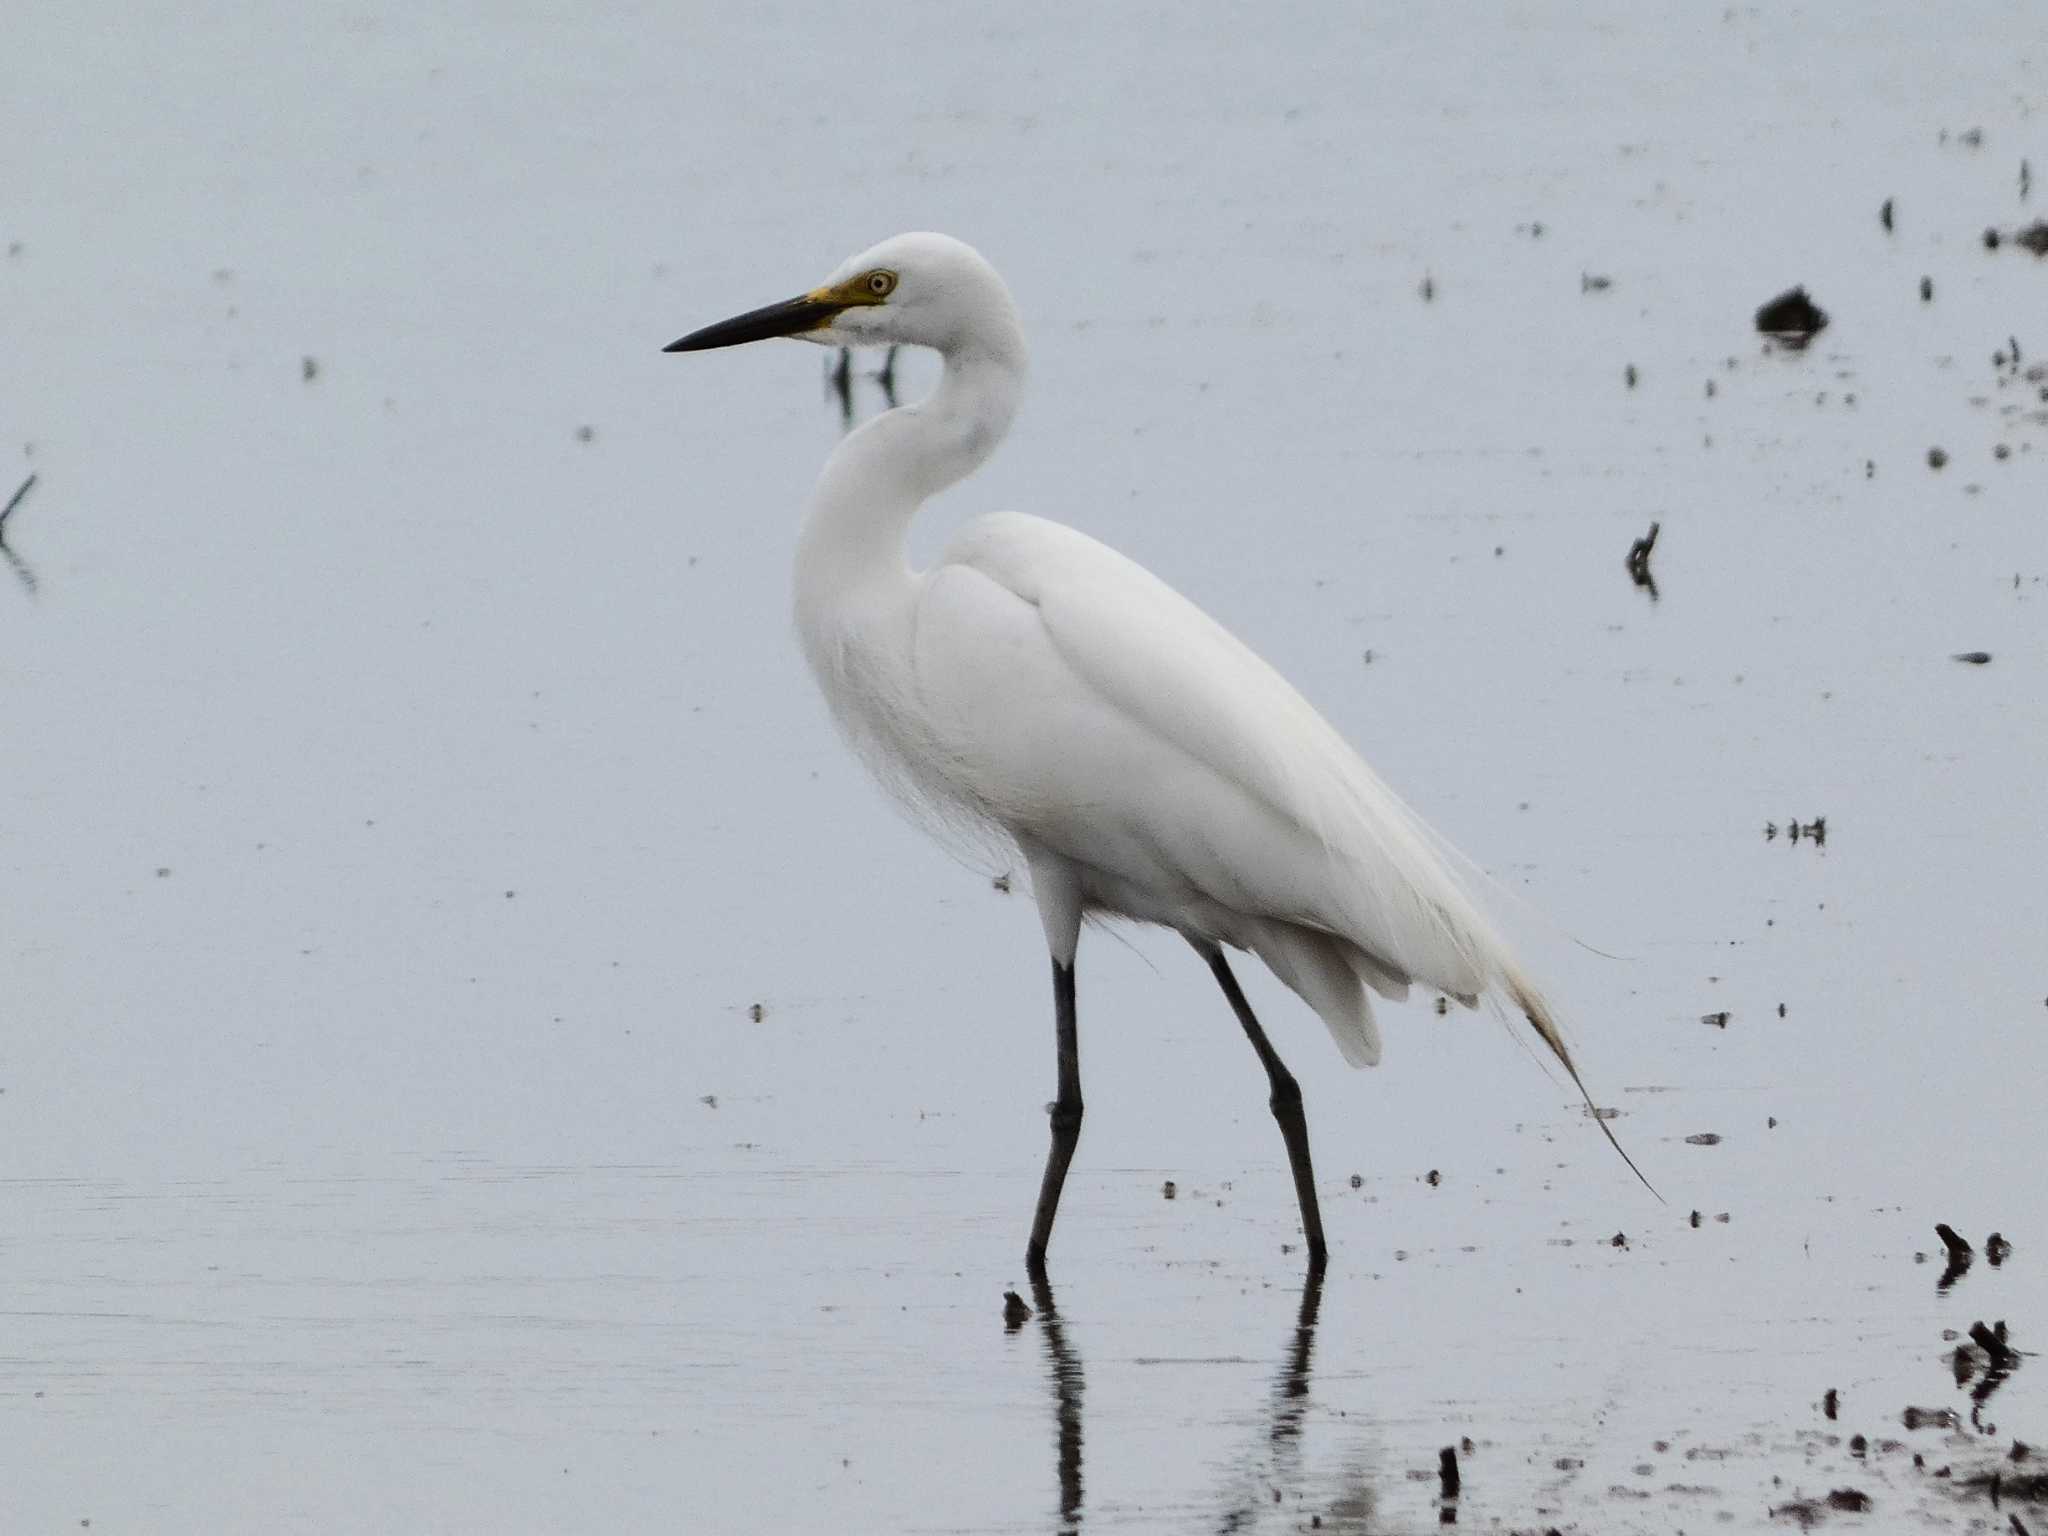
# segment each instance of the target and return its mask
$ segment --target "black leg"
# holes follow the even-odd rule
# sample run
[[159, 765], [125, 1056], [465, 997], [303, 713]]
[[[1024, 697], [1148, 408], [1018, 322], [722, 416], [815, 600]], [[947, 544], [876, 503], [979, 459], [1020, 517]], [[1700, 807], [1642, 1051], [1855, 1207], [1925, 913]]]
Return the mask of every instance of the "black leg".
[[1202, 951], [1267, 1073], [1272, 1090], [1269, 1105], [1285, 1141], [1296, 1189], [1312, 1274], [1322, 1270], [1327, 1260], [1327, 1249], [1319, 1211], [1300, 1086], [1276, 1053], [1252, 1011], [1220, 947], [1202, 947]]
[[1026, 1256], [1027, 1270], [1035, 1280], [1043, 1276], [1045, 1254], [1063, 1185], [1078, 1139], [1083, 1113], [1080, 1082], [1074, 969], [1053, 960], [1058, 1059], [1058, 1093], [1050, 1109], [1051, 1143]]

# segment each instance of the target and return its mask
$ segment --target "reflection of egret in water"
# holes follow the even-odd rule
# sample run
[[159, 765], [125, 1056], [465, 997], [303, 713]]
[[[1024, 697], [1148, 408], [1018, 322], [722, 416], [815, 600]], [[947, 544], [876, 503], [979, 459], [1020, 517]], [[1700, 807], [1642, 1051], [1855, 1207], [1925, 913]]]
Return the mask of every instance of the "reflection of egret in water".
[[1060, 1492], [1060, 1513], [1063, 1532], [1078, 1531], [1082, 1502], [1082, 1399], [1084, 1384], [1081, 1360], [1067, 1339], [1049, 1283], [1042, 1270], [1031, 1278], [1032, 1292], [1046, 1346], [1050, 1380], [1054, 1391], [1056, 1419], [1056, 1462]]
[[[1300, 1480], [1302, 1431], [1309, 1403], [1311, 1360], [1325, 1271], [1316, 1264], [1307, 1273], [1290, 1344], [1272, 1384], [1263, 1445], [1244, 1461], [1246, 1488], [1230, 1500], [1216, 1526], [1221, 1534], [1251, 1530], [1263, 1510], [1271, 1507], [1272, 1492]], [[1371, 1493], [1362, 1486], [1357, 1496], [1343, 1499], [1334, 1511], [1325, 1511], [1324, 1529], [1363, 1531], [1372, 1511]], [[1332, 1525], [1329, 1517], [1334, 1514], [1340, 1523]]]
[[[1286, 1350], [1270, 1387], [1268, 1410], [1262, 1421], [1260, 1439], [1241, 1463], [1242, 1487], [1228, 1502], [1216, 1529], [1228, 1534], [1252, 1530], [1271, 1504], [1271, 1490], [1301, 1481], [1301, 1440], [1309, 1402], [1312, 1353], [1325, 1273], [1320, 1265], [1308, 1272]], [[1082, 1362], [1068, 1335], [1048, 1280], [1041, 1271], [1030, 1279], [1032, 1298], [1044, 1345], [1055, 1418], [1055, 1464], [1059, 1498], [1059, 1530], [1071, 1536], [1081, 1530], [1083, 1509], [1084, 1372]], [[1362, 1533], [1371, 1530], [1375, 1506], [1369, 1482], [1363, 1472], [1346, 1482], [1356, 1485], [1330, 1499], [1319, 1509], [1325, 1531]]]

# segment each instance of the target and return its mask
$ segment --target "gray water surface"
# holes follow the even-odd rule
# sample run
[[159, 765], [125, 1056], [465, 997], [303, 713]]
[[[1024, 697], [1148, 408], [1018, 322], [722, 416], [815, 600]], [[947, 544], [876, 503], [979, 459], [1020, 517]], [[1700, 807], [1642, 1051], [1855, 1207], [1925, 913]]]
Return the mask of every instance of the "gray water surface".
[[[2043, 262], [1980, 235], [2032, 222], [2019, 163], [2048, 172], [2039, 18], [2024, 4], [1664, 12], [1561, 4], [1415, 11], [726, 7], [134, 8], [101, 16], [27, 0], [0, 51], [0, 496], [39, 474], [5, 531], [37, 589], [0, 570], [0, 979], [0, 1501], [8, 1530], [174, 1531], [1413, 1531], [1440, 1524], [1439, 1450], [1464, 1443], [1456, 1524], [1490, 1530], [1778, 1530], [1837, 1488], [1868, 1494], [1870, 1529], [2003, 1530], [1973, 1476], [2048, 1435], [2047, 1373], [2029, 1355], [1977, 1405], [1952, 1360], [1971, 1323], [2004, 1320], [2021, 1351], [2048, 1325], [2038, 1102], [2048, 1065], [2048, 745]], [[1168, 936], [1089, 936], [1079, 982], [1088, 1121], [1054, 1241], [1053, 1310], [1006, 1334], [1054, 1086], [1050, 1002], [1032, 909], [900, 827], [833, 738], [788, 630], [787, 566], [802, 499], [841, 426], [809, 348], [662, 357], [672, 336], [814, 283], [849, 251], [913, 226], [971, 239], [1010, 277], [1035, 348], [1034, 387], [1011, 443], [920, 526], [922, 548], [970, 512], [1011, 505], [1070, 520], [1152, 566], [1276, 662], [1495, 882], [1613, 1126], [1668, 1201], [1645, 1193], [1514, 1029], [1426, 1001], [1384, 1011], [1386, 1066], [1350, 1074], [1311, 1015], [1251, 966], [1246, 985], [1305, 1091], [1334, 1262], [1310, 1293], [1264, 1080], [1203, 969]], [[1751, 313], [1802, 282], [1832, 318], [1805, 352], [1765, 348]], [[1937, 1222], [2018, 1245], [1942, 1288]], [[1655, 519], [1655, 601], [1622, 565]]]

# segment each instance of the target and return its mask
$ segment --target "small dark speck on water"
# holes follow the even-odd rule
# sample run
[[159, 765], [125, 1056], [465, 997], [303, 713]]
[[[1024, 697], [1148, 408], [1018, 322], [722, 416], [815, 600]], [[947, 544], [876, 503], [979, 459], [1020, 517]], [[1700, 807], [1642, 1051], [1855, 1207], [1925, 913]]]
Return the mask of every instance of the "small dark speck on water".
[[1163, 1182], [1161, 1191], [1163, 1199], [1171, 1201], [1177, 1198], [1177, 1186], [1175, 1180], [1169, 1179]]
[[1728, 1011], [1721, 1011], [1701, 1015], [1700, 1023], [1725, 1030], [1729, 1022], [1731, 1016]]
[[1831, 1491], [1827, 1500], [1829, 1507], [1838, 1511], [1853, 1512], [1864, 1512], [1869, 1510], [1873, 1504], [1870, 1496], [1858, 1490], [1845, 1488]]
[[1879, 215], [1882, 226], [1887, 232], [1891, 232], [1894, 227], [1893, 211], [1894, 207], [1893, 199], [1887, 198], [1882, 204]]
[[1933, 286], [1931, 277], [1923, 276], [1920, 281], [1919, 291], [1922, 302], [1931, 302], [1933, 295]]
[[1440, 1170], [1431, 1168], [1425, 1176], [1425, 1182], [1431, 1187], [1440, 1187], [1442, 1180]]
[[1951, 1259], [1966, 1258], [1973, 1253], [1971, 1245], [1946, 1223], [1937, 1223], [1935, 1231]]
[[1003, 1317], [1006, 1331], [1015, 1332], [1034, 1315], [1032, 1309], [1015, 1290], [1005, 1291], [1004, 1298]]
[[1711, 1146], [1719, 1144], [1722, 1139], [1720, 1133], [1706, 1132], [1689, 1134], [1684, 1139], [1687, 1144], [1702, 1146]]
[[1419, 289], [1420, 295], [1424, 302], [1432, 302], [1436, 295], [1436, 288], [1432, 276], [1426, 274], [1421, 283]]
[[577, 441], [587, 444], [594, 441], [595, 433], [594, 425], [585, 424], [578, 427], [575, 434]]
[[1628, 1241], [1624, 1232], [1618, 1232], [1609, 1240], [1611, 1248], [1624, 1249], [1628, 1247]]
[[2012, 1244], [1999, 1232], [1994, 1232], [1985, 1240], [1984, 1251], [1988, 1262], [1994, 1267], [2000, 1266], [2012, 1251]]
[[1983, 651], [1968, 651], [1953, 654], [1952, 659], [1959, 662], [1975, 665], [1983, 665], [1989, 663], [1992, 659], [1991, 653]]
[[1604, 274], [1582, 273], [1581, 284], [1581, 293], [1603, 292], [1612, 286], [1612, 278]]
[[699, 1101], [702, 1105], [714, 1110], [718, 1108], [718, 1099], [716, 1094], [705, 1094], [700, 1096]]
[[1637, 368], [1632, 364], [1627, 364], [1624, 373], [1625, 386], [1630, 389], [1634, 389], [1637, 385], [1639, 377]]
[[1006, 872], [994, 876], [991, 882], [993, 890], [1006, 895], [1012, 891], [1012, 876]]
[[161, 879], [168, 878], [172, 873], [171, 867], [165, 866], [160, 866], [155, 869], [155, 877]]
[[1982, 236], [1984, 246], [1987, 250], [1996, 251], [2000, 246], [2002, 237], [1998, 229], [1994, 227], [1987, 227]]
[[1689, 1219], [1689, 1226], [1697, 1230], [1702, 1224], [1702, 1217], [1701, 1213], [1698, 1209], [1694, 1209], [1690, 1212]]
[[2039, 221], [2020, 231], [2014, 236], [2015, 242], [2038, 257], [2048, 255], [2048, 221]]
[[301, 361], [301, 376], [303, 382], [311, 382], [318, 378], [320, 370], [320, 364], [316, 357], [309, 355], [303, 355]]
[[749, 1006], [748, 1015], [752, 1022], [760, 1023], [765, 1020], [766, 1012], [765, 1005], [759, 1002], [755, 1002]]
[[1352, 1189], [1356, 1190], [1362, 1188], [1363, 1182], [1362, 1174], [1354, 1173], [1349, 1178], [1349, 1184]]
[[1831, 1388], [1826, 1391], [1823, 1400], [1823, 1411], [1826, 1418], [1831, 1421], [1837, 1419], [1839, 1407], [1839, 1389]]

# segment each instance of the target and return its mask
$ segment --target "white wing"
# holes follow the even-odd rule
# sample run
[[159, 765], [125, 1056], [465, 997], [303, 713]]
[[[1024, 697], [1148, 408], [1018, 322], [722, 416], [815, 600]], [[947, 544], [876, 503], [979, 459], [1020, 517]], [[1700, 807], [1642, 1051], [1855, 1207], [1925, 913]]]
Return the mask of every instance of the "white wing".
[[1255, 950], [1323, 1016], [1353, 1061], [1376, 1060], [1379, 1045], [1360, 983], [1399, 997], [1413, 978], [1469, 1002], [1497, 981], [1512, 992], [1528, 986], [1419, 820], [1288, 682], [1221, 626], [1133, 561], [1065, 526], [1006, 512], [969, 523], [921, 585], [914, 650], [918, 699], [948, 774], [983, 813], [1084, 868], [1091, 897], [1102, 906]]

